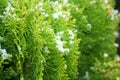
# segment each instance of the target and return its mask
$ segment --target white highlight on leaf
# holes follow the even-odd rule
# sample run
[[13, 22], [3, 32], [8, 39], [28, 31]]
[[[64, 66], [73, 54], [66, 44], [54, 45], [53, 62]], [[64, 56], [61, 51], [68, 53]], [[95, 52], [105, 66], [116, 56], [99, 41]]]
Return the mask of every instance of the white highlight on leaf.
[[22, 51], [20, 46], [17, 46], [19, 54], [22, 54]]
[[42, 4], [44, 3], [40, 1], [38, 4], [40, 6], [44, 5]]
[[58, 6], [59, 10], [60, 9], [62, 8], [62, 4], [60, 3]]
[[107, 64], [108, 63], [104, 62], [103, 65], [106, 66]]
[[115, 48], [116, 47], [119, 47], [119, 44], [118, 43], [114, 43]]
[[69, 44], [72, 44], [75, 43], [71, 40], [70, 39]]
[[76, 7], [75, 10], [78, 11], [79, 9], [80, 8]]
[[3, 41], [4, 39], [5, 38], [0, 36], [0, 41]]
[[115, 9], [112, 9], [112, 13], [115, 15], [116, 13], [117, 15], [119, 11]]
[[53, 14], [53, 18], [56, 19], [60, 17], [60, 15], [61, 17], [63, 13], [60, 11], [58, 12], [57, 12]]
[[94, 67], [90, 67], [91, 70], [94, 70], [96, 68]]
[[49, 53], [50, 53], [50, 52], [47, 46], [46, 48], [45, 46], [44, 51], [44, 52]]
[[107, 4], [108, 4], [109, 0], [104, 0], [104, 3]]
[[119, 36], [119, 34], [116, 30], [113, 34], [117, 37]]
[[91, 30], [92, 26], [92, 25], [88, 23], [87, 25], [86, 25], [88, 30]]
[[85, 15], [81, 16], [85, 19], [86, 19], [86, 16]]
[[74, 39], [74, 35], [73, 31], [68, 29], [68, 32], [70, 36], [70, 39]]
[[64, 42], [60, 40], [56, 40], [57, 46], [55, 47], [57, 47], [59, 51], [64, 52], [63, 43]]
[[65, 48], [63, 47], [64, 45], [64, 41], [61, 40], [61, 35], [65, 34], [64, 33], [62, 30], [61, 32], [57, 32], [56, 35], [55, 40], [57, 45], [55, 46], [59, 49], [58, 50], [62, 52], [62, 53], [67, 52], [69, 53], [70, 52], [69, 48]]
[[108, 53], [104, 53], [104, 58], [107, 58], [109, 56]]
[[4, 9], [8, 12], [11, 10], [13, 13], [14, 9], [11, 4], [12, 3], [8, 2], [8, 6]]
[[87, 70], [85, 73], [85, 77], [83, 77], [87, 80], [89, 80], [89, 72]]
[[96, 0], [93, 0], [89, 3], [91, 4], [95, 4], [96, 2]]
[[114, 15], [112, 15], [111, 18], [111, 20], [114, 20]]
[[67, 67], [66, 63], [65, 65], [64, 65], [66, 69]]
[[64, 3], [68, 3], [68, 0], [63, 0]]
[[60, 16], [59, 15], [58, 13], [54, 13], [53, 15], [54, 19], [56, 19]]
[[17, 46], [19, 52], [21, 52], [21, 47], [19, 46]]
[[118, 54], [115, 59], [118, 61], [120, 61], [120, 56]]
[[113, 21], [116, 17], [119, 11], [114, 9], [112, 9], [111, 21], [112, 19]]
[[18, 21], [19, 20], [21, 19], [17, 17], [15, 11], [14, 12], [15, 8], [10, 4], [12, 3], [8, 2], [8, 6], [5, 8], [5, 12], [3, 12], [4, 16], [4, 18], [8, 18], [9, 17], [13, 18], [13, 19]]
[[6, 58], [11, 57], [11, 55], [9, 53], [8, 55], [6, 49], [0, 49], [0, 50], [2, 54], [1, 56], [3, 60], [8, 59]]
[[44, 12], [42, 12], [40, 13], [46, 17], [48, 17], [50, 15]]

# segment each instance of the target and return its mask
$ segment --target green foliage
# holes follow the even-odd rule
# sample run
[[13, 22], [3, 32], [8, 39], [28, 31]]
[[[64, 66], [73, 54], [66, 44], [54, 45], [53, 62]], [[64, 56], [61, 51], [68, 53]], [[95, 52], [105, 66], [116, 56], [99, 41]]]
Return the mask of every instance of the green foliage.
[[[67, 7], [66, 3], [65, 3], [61, 1], [54, 1], [56, 2], [50, 1], [52, 2], [46, 1], [48, 2], [39, 2], [42, 4], [43, 3], [44, 3], [43, 8], [41, 4], [41, 7], [45, 11], [41, 13], [42, 15], [46, 17], [45, 20], [50, 23], [47, 23], [50, 25], [46, 26], [47, 22], [46, 24], [43, 24], [43, 29], [42, 27], [43, 33], [43, 39], [45, 39], [45, 51], [43, 53], [44, 57], [45, 55], [46, 62], [44, 68], [45, 66], [44, 73], [45, 73], [44, 78], [46, 80], [51, 80], [49, 79], [56, 80], [65, 80], [69, 79], [71, 80], [76, 79], [78, 67], [77, 68], [78, 61], [77, 63], [79, 53], [77, 43], [78, 45], [79, 41], [77, 38], [77, 35], [75, 31], [75, 21], [70, 15], [70, 9], [72, 6], [72, 4], [69, 4], [71, 5]], [[38, 5], [40, 6], [40, 4]], [[48, 32], [49, 30], [49, 34]]]
[[[10, 80], [8, 79], [17, 80], [78, 80], [82, 80], [86, 79], [87, 80], [109, 80], [116, 79], [119, 73], [118, 74], [119, 69], [117, 68], [111, 71], [114, 72], [118, 72], [115, 74], [111, 74], [115, 77], [107, 76], [110, 74], [110, 70], [113, 69], [112, 63], [116, 64], [113, 60], [116, 52], [116, 48], [114, 45], [114, 41], [115, 37], [114, 32], [116, 31], [117, 19], [117, 13], [108, 3], [101, 0], [70, 0], [70, 2], [67, 0], [8, 0], [7, 2], [0, 1], [0, 17], [1, 21], [0, 28], [0, 76], [0, 80]], [[118, 66], [118, 64], [115, 65]]]
[[[79, 7], [78, 9], [78, 13], [73, 12], [73, 16], [74, 16], [77, 22], [76, 27], [77, 25], [78, 33], [78, 37], [81, 37], [81, 42], [79, 46], [79, 49], [81, 52], [82, 53], [79, 60], [80, 60], [79, 65], [79, 74], [81, 77], [82, 80], [87, 71], [90, 75], [90, 79], [94, 79], [98, 80], [102, 78], [104, 80], [104, 78], [99, 75], [105, 75], [97, 71], [95, 72], [93, 72], [90, 68], [96, 64], [103, 64], [105, 62], [107, 62], [114, 59], [115, 58], [116, 48], [114, 45], [115, 37], [113, 33], [116, 31], [117, 18], [116, 13], [112, 8], [111, 6], [103, 2], [102, 0], [94, 1], [87, 0], [87, 1], [82, 0], [80, 1], [77, 0], [73, 1], [72, 0], [70, 1], [77, 3]], [[104, 54], [108, 54], [110, 56], [107, 59], [107, 61], [104, 61]], [[96, 59], [100, 62], [95, 62], [96, 60]], [[111, 79], [106, 79], [105, 77], [105, 80], [109, 80]], [[96, 74], [96, 79], [95, 77]], [[101, 66], [102, 68], [102, 65]]]
[[[42, 61], [43, 59], [41, 51], [42, 51], [42, 41], [43, 43], [41, 36], [38, 34], [40, 34], [39, 27], [35, 25], [39, 25], [36, 23], [36, 19], [35, 18], [40, 14], [31, 15], [34, 13], [30, 12], [26, 7], [28, 6], [23, 6], [25, 2], [18, 1], [8, 2], [8, 7], [6, 9], [3, 19], [3, 25], [1, 27], [1, 33], [0, 35], [4, 37], [4, 41], [2, 43], [2, 48], [6, 49], [8, 53], [12, 55], [12, 61], [7, 64], [5, 64], [3, 70], [8, 71], [10, 70], [8, 70], [10, 67], [11, 72], [8, 73], [12, 74], [10, 73], [15, 72], [16, 75], [9, 75], [7, 78], [3, 76], [7, 75], [8, 76], [8, 74], [7, 73], [3, 74], [1, 78], [6, 78], [1, 80], [9, 79], [12, 79], [19, 80], [20, 77], [20, 80], [26, 79], [25, 80], [33, 79], [38, 80], [38, 79], [42, 80], [42, 75], [43, 68]], [[28, 5], [29, 4], [27, 0], [26, 5]], [[31, 4], [31, 6], [34, 6], [34, 4]], [[17, 14], [18, 13], [20, 14]], [[3, 56], [3, 53], [2, 54]], [[7, 66], [9, 67], [6, 67]]]
[[[41, 79], [50, 80], [73, 80], [77, 78], [78, 72], [78, 61], [79, 55], [78, 46], [79, 40], [77, 37], [75, 26], [75, 21], [70, 14], [71, 10], [72, 9], [70, 8], [75, 6], [71, 3], [69, 7], [65, 5], [69, 2], [55, 1], [57, 2], [49, 1], [39, 1], [35, 0], [34, 2], [29, 0], [21, 1], [17, 0], [15, 1], [8, 2], [8, 6], [6, 9], [2, 18], [3, 22], [1, 28], [1, 30], [0, 35], [3, 36], [4, 40], [1, 44], [2, 48], [2, 49], [6, 49], [9, 54], [12, 55], [12, 60], [6, 64], [9, 67], [1, 70], [7, 71], [3, 75], [5, 76], [0, 78], [2, 78], [2, 80], [8, 79], [23, 80], [43, 80]], [[6, 78], [7, 74], [12, 72], [14, 72], [14, 75], [9, 75]], [[6, 66], [2, 65], [0, 65], [4, 67]]]
[[4, 0], [0, 0], [0, 15], [3, 14], [4, 10], [7, 5], [7, 0], [2, 1]]

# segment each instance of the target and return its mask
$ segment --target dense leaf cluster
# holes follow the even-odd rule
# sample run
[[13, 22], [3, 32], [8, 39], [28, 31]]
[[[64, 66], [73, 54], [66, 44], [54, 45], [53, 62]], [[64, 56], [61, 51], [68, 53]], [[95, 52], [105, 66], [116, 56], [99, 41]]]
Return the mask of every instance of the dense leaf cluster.
[[[71, 1], [65, 0], [6, 0], [5, 1], [0, 0], [0, 76], [0, 80], [57, 80], [79, 80], [83, 79], [90, 80], [88, 79], [95, 80], [108, 80], [113, 79], [109, 76], [104, 75], [109, 73], [108, 72], [111, 66], [111, 61], [114, 57], [116, 50], [117, 44], [114, 44], [115, 35], [117, 35], [116, 31], [117, 19], [117, 11], [113, 10], [111, 6], [106, 2], [102, 0], [69, 0]], [[117, 78], [117, 72], [116, 75]]]

